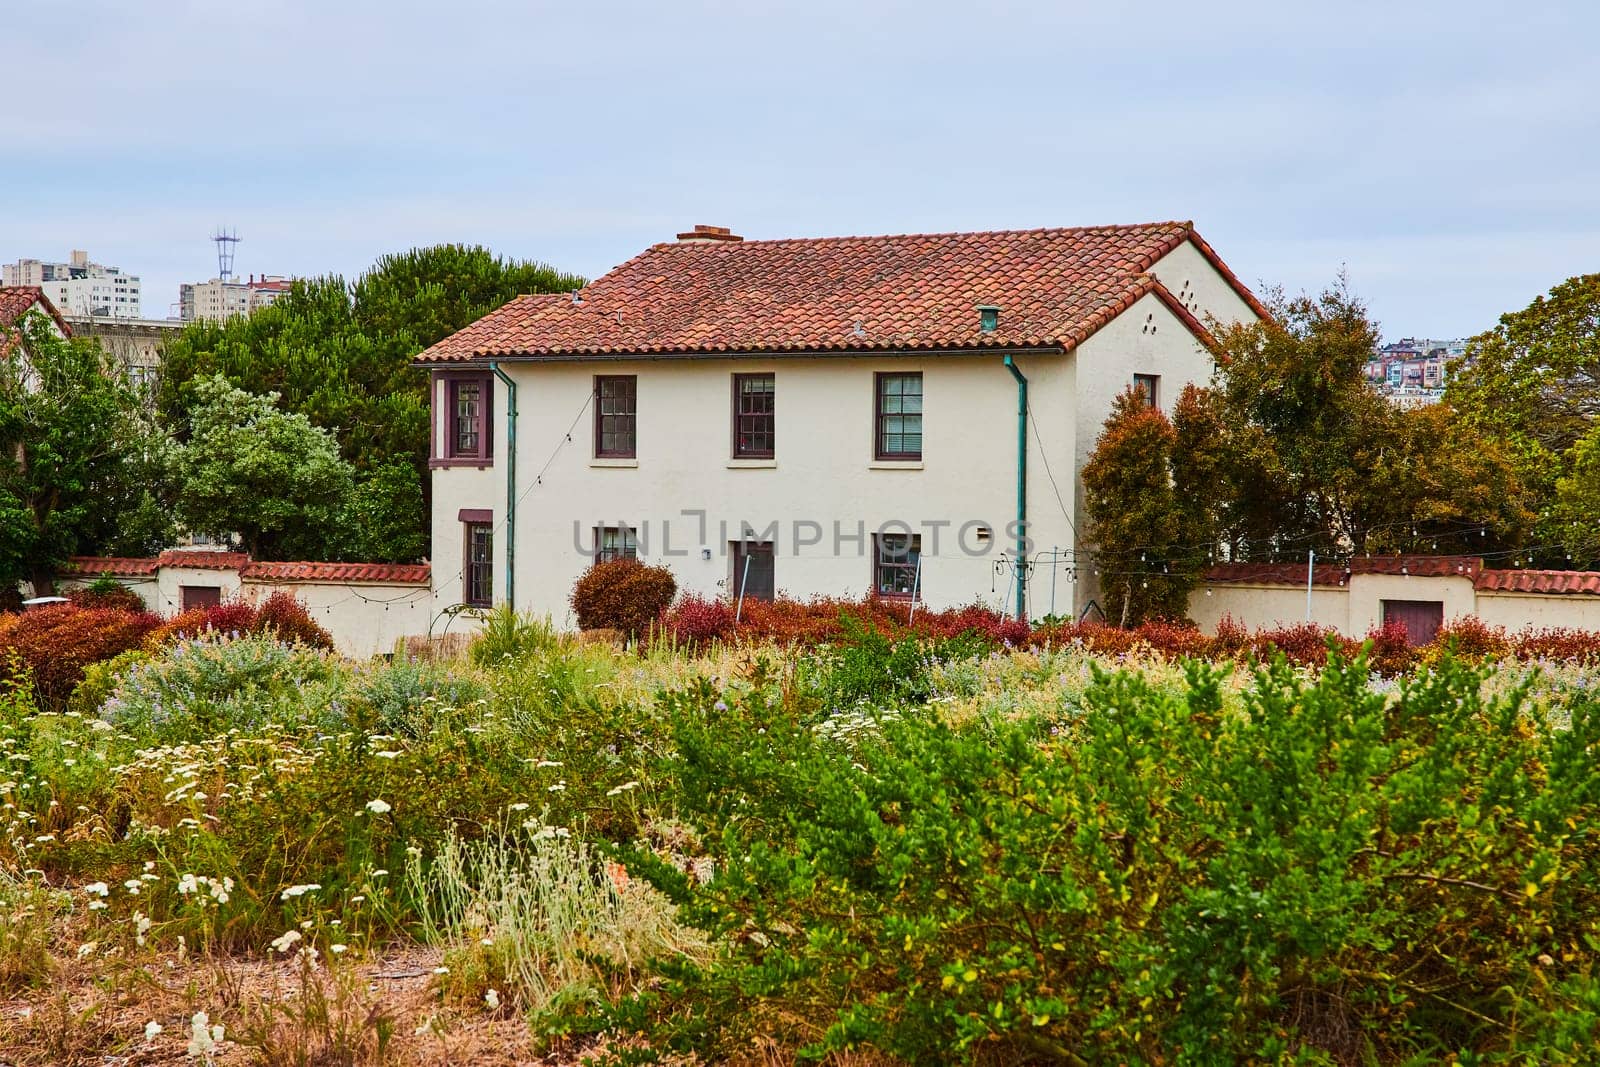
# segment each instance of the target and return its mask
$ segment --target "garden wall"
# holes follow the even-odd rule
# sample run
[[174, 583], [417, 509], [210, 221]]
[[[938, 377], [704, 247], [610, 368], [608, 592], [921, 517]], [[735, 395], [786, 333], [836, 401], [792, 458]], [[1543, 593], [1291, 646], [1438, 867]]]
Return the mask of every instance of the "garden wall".
[[257, 605], [280, 589], [301, 600], [317, 623], [329, 631], [339, 652], [359, 659], [392, 651], [400, 639], [428, 633], [431, 619], [430, 568], [426, 565], [254, 561], [247, 554], [201, 550], [173, 550], [151, 558], [75, 557], [58, 583], [65, 590], [86, 585], [106, 575], [138, 594], [150, 610], [169, 616], [201, 603], [238, 598]]
[[[1437, 605], [1444, 621], [1474, 615], [1490, 625], [1517, 631], [1528, 627], [1600, 630], [1600, 572], [1485, 569], [1481, 559], [1421, 556], [1360, 557], [1345, 565], [1316, 564], [1311, 570], [1311, 621], [1359, 639], [1383, 622], [1386, 601]], [[1210, 569], [1189, 600], [1189, 616], [1205, 631], [1213, 634], [1222, 618], [1229, 616], [1251, 630], [1303, 623], [1307, 617], [1307, 565], [1306, 564], [1229, 564]]]

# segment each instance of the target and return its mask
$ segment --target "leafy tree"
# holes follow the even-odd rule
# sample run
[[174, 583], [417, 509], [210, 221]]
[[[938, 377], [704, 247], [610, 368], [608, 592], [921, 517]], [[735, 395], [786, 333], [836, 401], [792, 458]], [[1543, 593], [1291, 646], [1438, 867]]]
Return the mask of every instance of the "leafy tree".
[[359, 480], [345, 501], [336, 523], [342, 541], [338, 549], [339, 558], [354, 561], [413, 562], [426, 556], [430, 524], [420, 486], [409, 464], [398, 459], [378, 467]]
[[178, 518], [192, 531], [224, 539], [237, 533], [245, 550], [260, 558], [327, 558], [327, 546], [336, 536], [336, 521], [353, 487], [352, 469], [340, 456], [332, 435], [314, 426], [306, 416], [278, 410], [276, 393], [258, 396], [232, 386], [219, 374], [197, 384], [188, 440], [179, 450]]
[[[409, 364], [419, 351], [522, 293], [561, 291], [579, 286], [583, 280], [538, 263], [505, 260], [478, 246], [440, 245], [383, 257], [352, 285], [337, 275], [300, 281], [271, 307], [221, 323], [195, 322], [167, 347], [157, 401], [162, 420], [181, 438], [190, 433], [190, 413], [201, 404], [207, 381], [218, 375], [250, 394], [276, 394], [278, 406], [332, 435], [341, 457], [355, 468], [349, 484], [354, 495], [337, 505], [342, 519], [297, 544], [273, 535], [259, 549], [276, 554], [294, 549], [305, 558], [414, 559], [426, 554], [429, 527], [426, 518], [428, 423], [426, 376]], [[402, 487], [400, 470], [408, 471], [413, 488]], [[248, 501], [230, 511], [242, 517]]]
[[1117, 617], [1124, 626], [1155, 617], [1183, 618], [1194, 579], [1192, 568], [1173, 565], [1173, 560], [1186, 554], [1187, 513], [1174, 487], [1172, 466], [1177, 437], [1171, 422], [1159, 411], [1147, 406], [1142, 394], [1131, 389], [1119, 396], [1082, 474], [1089, 523], [1088, 538], [1094, 546], [1108, 617]]
[[1596, 424], [1564, 457], [1566, 470], [1555, 482], [1554, 501], [1550, 515], [1568, 557], [1579, 566], [1589, 567], [1600, 561], [1600, 424]]
[[58, 337], [44, 316], [31, 316], [2, 347], [11, 351], [0, 363], [0, 587], [11, 588], [26, 578], [40, 595], [52, 591], [54, 571], [72, 555], [107, 550], [139, 555], [160, 546], [170, 533], [170, 520], [163, 520], [167, 456], [167, 441], [147, 415], [140, 398], [96, 341]]
[[564, 291], [584, 281], [543, 264], [505, 260], [478, 246], [441, 245], [383, 257], [352, 285], [336, 275], [300, 281], [271, 307], [221, 323], [195, 322], [167, 347], [157, 403], [166, 423], [181, 433], [201, 382], [217, 373], [249, 393], [277, 393], [284, 408], [333, 433], [344, 457], [365, 472], [401, 458], [412, 462], [420, 485], [424, 477], [428, 439], [426, 376], [409, 364], [419, 351], [522, 293]]
[[[1574, 541], [1572, 508], [1583, 495], [1577, 488], [1591, 476], [1577, 469], [1589, 456], [1589, 448], [1580, 446], [1591, 436], [1600, 407], [1600, 273], [1569, 278], [1522, 310], [1503, 315], [1495, 328], [1472, 339], [1465, 359], [1453, 371], [1446, 398], [1472, 424], [1500, 444], [1536, 503], [1541, 519], [1535, 536], [1539, 542]], [[1589, 522], [1600, 522], [1600, 511], [1590, 511]]]
[[1322, 555], [1406, 550], [1475, 551], [1521, 542], [1531, 520], [1514, 466], [1498, 446], [1447, 406], [1413, 410], [1397, 409], [1366, 387], [1361, 371], [1378, 338], [1378, 328], [1342, 277], [1321, 295], [1269, 299], [1273, 317], [1266, 321], [1217, 327], [1220, 356], [1213, 388], [1218, 410], [1208, 416], [1210, 428], [1222, 430], [1222, 475], [1212, 483], [1223, 485], [1230, 498], [1219, 509], [1218, 543], [1232, 559], [1250, 559], [1315, 550]]

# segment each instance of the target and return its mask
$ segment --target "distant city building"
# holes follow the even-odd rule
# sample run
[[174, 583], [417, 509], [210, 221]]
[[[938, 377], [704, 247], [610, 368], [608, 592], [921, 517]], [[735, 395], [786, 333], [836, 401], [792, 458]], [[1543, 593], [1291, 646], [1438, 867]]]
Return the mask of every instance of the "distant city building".
[[23, 259], [4, 265], [0, 272], [4, 285], [10, 287], [38, 286], [62, 314], [82, 317], [136, 319], [141, 317], [141, 279], [116, 267], [110, 267], [90, 261], [86, 250], [72, 250], [68, 262], [48, 262], [35, 259]]
[[1441, 397], [1449, 376], [1452, 363], [1464, 357], [1467, 350], [1467, 339], [1440, 340], [1421, 338], [1407, 338], [1378, 347], [1369, 359], [1364, 375], [1373, 388], [1400, 406], [1411, 407], [1435, 402]]
[[235, 316], [248, 315], [275, 302], [292, 288], [293, 279], [272, 275], [252, 276], [245, 282], [218, 277], [205, 282], [180, 285], [180, 318], [184, 321], [202, 320], [221, 321]]
[[157, 382], [165, 344], [182, 330], [183, 323], [170, 319], [163, 320], [86, 318], [68, 315], [64, 320], [74, 337], [94, 337], [133, 383], [153, 390]]

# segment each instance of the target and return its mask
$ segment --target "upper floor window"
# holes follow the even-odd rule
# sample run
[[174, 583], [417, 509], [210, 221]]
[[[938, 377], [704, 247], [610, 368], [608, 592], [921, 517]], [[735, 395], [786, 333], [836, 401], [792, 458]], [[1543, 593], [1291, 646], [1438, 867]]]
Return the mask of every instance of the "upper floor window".
[[439, 459], [447, 461], [484, 463], [492, 456], [493, 436], [489, 421], [492, 381], [487, 375], [456, 374], [443, 378], [442, 400], [445, 411], [442, 442]]
[[1134, 390], [1142, 394], [1146, 408], [1154, 409], [1159, 405], [1158, 394], [1160, 376], [1148, 374], [1133, 374], [1132, 381]]
[[875, 457], [881, 460], [920, 460], [922, 456], [922, 419], [923, 377], [920, 372], [912, 373], [880, 373], [875, 376]]
[[773, 458], [775, 454], [775, 375], [771, 373], [737, 374], [733, 376], [734, 420], [734, 458]]
[[636, 408], [637, 378], [632, 375], [612, 375], [595, 377], [595, 456], [605, 458], [636, 458]]

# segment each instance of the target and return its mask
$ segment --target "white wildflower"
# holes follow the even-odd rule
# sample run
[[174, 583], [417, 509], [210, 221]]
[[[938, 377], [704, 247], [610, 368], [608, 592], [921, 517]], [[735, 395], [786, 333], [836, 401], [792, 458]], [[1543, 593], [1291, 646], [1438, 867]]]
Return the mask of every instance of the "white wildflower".
[[337, 956], [347, 951], [347, 945], [336, 943], [329, 946], [329, 951]]
[[381, 799], [375, 799], [367, 801], [366, 809], [375, 814], [385, 814], [392, 810], [391, 805]]
[[104, 898], [109, 895], [109, 886], [104, 881], [91, 883], [83, 887], [85, 892], [94, 895]]
[[206, 1012], [200, 1011], [193, 1016], [191, 1022], [191, 1036], [187, 1050], [189, 1056], [195, 1058], [209, 1058], [224, 1037], [224, 1028], [220, 1024], [212, 1025]]
[[309, 884], [293, 885], [283, 890], [280, 896], [281, 900], [286, 901], [321, 889], [320, 884]]
[[176, 888], [181, 895], [186, 895], [196, 892], [198, 888], [198, 880], [194, 874], [190, 873], [185, 873], [181, 877]]
[[287, 953], [293, 945], [303, 939], [300, 930], [290, 929], [271, 942], [271, 948], [280, 953]]
[[158, 1022], [152, 1020], [146, 1023], [144, 1030], [145, 1042], [151, 1041], [163, 1031], [164, 1027]]
[[98, 947], [97, 942], [91, 942], [82, 943], [77, 950], [77, 954], [80, 959], [85, 958], [93, 954]]
[[495, 1011], [499, 1009], [500, 1005], [500, 998], [497, 990], [490, 988], [485, 994], [484, 998], [486, 1007], [491, 1011]]
[[636, 788], [641, 784], [636, 780], [631, 780], [609, 790], [608, 789], [607, 796], [616, 796], [622, 793]]

